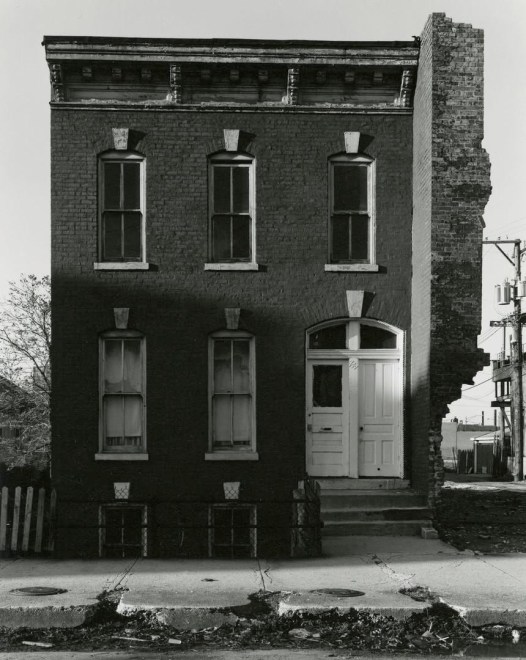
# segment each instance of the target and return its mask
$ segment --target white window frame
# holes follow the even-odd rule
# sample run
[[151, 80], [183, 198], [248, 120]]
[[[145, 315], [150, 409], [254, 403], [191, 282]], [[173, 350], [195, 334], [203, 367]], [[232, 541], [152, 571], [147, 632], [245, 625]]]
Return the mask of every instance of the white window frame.
[[[256, 214], [255, 191], [255, 158], [247, 154], [222, 152], [208, 157], [208, 261], [205, 265], [205, 270], [216, 270], [220, 271], [235, 270], [258, 270], [258, 265], [256, 259]], [[213, 261], [213, 254], [214, 249], [213, 238], [214, 190], [214, 168], [223, 165], [227, 167], [240, 166], [247, 167], [249, 171], [249, 202], [250, 234], [249, 240], [250, 256], [249, 260], [237, 260]]]
[[[366, 271], [373, 272], [378, 272], [379, 268], [376, 262], [376, 214], [375, 191], [376, 183], [375, 160], [363, 154], [341, 154], [330, 157], [328, 163], [328, 179], [329, 183], [328, 206], [328, 220], [327, 231], [328, 241], [327, 262], [325, 266], [325, 271], [332, 272]], [[361, 165], [367, 168], [367, 214], [369, 218], [368, 237], [368, 255], [366, 260], [360, 261], [332, 262], [332, 217], [334, 213], [334, 166], [343, 164], [354, 165]]]
[[[141, 461], [148, 460], [146, 428], [147, 401], [146, 382], [146, 340], [142, 333], [132, 330], [116, 330], [102, 333], [99, 337], [99, 451], [95, 456], [95, 460], [114, 460], [121, 461], [126, 460]], [[142, 398], [142, 445], [139, 451], [113, 451], [105, 446], [105, 434], [104, 401], [105, 394], [104, 385], [105, 363], [105, 341], [110, 340], [125, 340], [127, 339], [140, 339], [140, 345], [142, 386], [141, 394]]]
[[[100, 155], [98, 159], [98, 179], [99, 183], [98, 192], [98, 261], [94, 263], [94, 270], [146, 270], [150, 267], [146, 260], [146, 158], [137, 152], [112, 151]], [[140, 205], [139, 210], [141, 214], [141, 250], [140, 259], [129, 261], [119, 261], [103, 260], [103, 239], [104, 187], [104, 165], [109, 162], [121, 163], [130, 162], [138, 162], [140, 167]]]
[[[254, 335], [244, 331], [225, 330], [216, 332], [209, 336], [208, 343], [209, 372], [208, 379], [208, 437], [208, 451], [205, 455], [205, 460], [215, 461], [258, 460], [259, 456], [256, 450], [256, 386], [255, 339]], [[248, 340], [249, 346], [249, 382], [251, 398], [251, 441], [250, 446], [242, 447], [214, 447], [213, 440], [214, 431], [213, 420], [214, 376], [214, 348], [216, 340], [240, 340]]]

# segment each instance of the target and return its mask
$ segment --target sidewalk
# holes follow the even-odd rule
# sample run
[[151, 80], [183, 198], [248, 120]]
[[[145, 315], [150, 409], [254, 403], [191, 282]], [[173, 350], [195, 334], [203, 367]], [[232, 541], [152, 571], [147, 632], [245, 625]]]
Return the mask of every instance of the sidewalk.
[[[88, 561], [31, 559], [0, 560], [0, 625], [11, 627], [69, 627], [80, 625], [97, 605], [97, 596], [107, 590], [122, 589], [119, 611], [123, 613], [141, 610], [153, 610], [161, 620], [178, 628], [206, 627], [233, 620], [250, 602], [248, 596], [261, 590], [280, 592], [279, 612], [284, 613], [297, 610], [356, 609], [405, 618], [429, 605], [399, 593], [400, 588], [426, 587], [444, 602], [457, 610], [473, 625], [497, 623], [526, 627], [526, 554], [504, 555], [474, 555], [471, 551], [460, 552], [440, 541], [409, 537], [335, 537], [324, 539], [324, 558], [293, 560], [165, 560], [151, 559], [129, 560], [92, 560]], [[44, 585], [66, 589], [65, 593], [49, 596], [17, 595], [10, 590]], [[313, 593], [321, 589], [349, 589], [364, 592], [360, 597]]]

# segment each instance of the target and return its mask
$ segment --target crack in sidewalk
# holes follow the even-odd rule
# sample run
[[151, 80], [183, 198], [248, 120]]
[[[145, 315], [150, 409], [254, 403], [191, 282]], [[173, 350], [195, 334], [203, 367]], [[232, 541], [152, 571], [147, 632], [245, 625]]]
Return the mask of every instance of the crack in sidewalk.
[[255, 570], [256, 574], [259, 573], [259, 580], [261, 581], [261, 585], [260, 590], [265, 591], [269, 591], [266, 584], [265, 579], [267, 579], [269, 583], [268, 587], [272, 583], [272, 579], [270, 575], [270, 566], [264, 569], [262, 568], [261, 563], [259, 559], [257, 559], [258, 569]]
[[117, 581], [110, 584], [108, 584], [106, 591], [114, 591], [118, 589], [122, 586], [124, 582], [140, 559], [141, 558], [136, 558], [118, 577], [117, 575]]
[[409, 575], [396, 572], [393, 568], [391, 568], [388, 564], [375, 554], [372, 557], [372, 561], [379, 567], [381, 571], [385, 574], [392, 580], [400, 584], [406, 584], [409, 586], [411, 586], [414, 574]]

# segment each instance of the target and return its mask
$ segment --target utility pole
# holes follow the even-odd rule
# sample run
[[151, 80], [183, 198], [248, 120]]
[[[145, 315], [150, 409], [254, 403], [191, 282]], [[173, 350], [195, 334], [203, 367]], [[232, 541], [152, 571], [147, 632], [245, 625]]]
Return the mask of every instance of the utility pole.
[[[521, 258], [526, 249], [521, 249], [521, 239], [505, 240], [499, 240], [494, 241], [484, 240], [483, 244], [493, 244], [514, 267], [514, 277], [515, 283], [512, 288], [513, 296], [514, 311], [508, 323], [512, 326], [513, 336], [510, 353], [511, 364], [513, 369], [510, 392], [512, 423], [512, 445], [514, 454], [513, 463], [513, 475], [515, 481], [523, 481], [525, 471], [524, 414], [523, 387], [523, 361], [522, 330], [521, 297], [523, 284], [521, 280]], [[513, 259], [499, 246], [503, 244], [513, 244]], [[500, 304], [506, 304], [510, 301], [508, 293]], [[503, 325], [507, 325], [506, 321]]]

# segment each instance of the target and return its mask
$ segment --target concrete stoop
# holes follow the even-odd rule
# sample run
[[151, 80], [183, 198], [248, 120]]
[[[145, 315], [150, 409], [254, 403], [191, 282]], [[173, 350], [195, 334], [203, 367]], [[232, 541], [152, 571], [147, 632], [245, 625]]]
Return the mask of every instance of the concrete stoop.
[[[431, 515], [423, 495], [409, 488], [408, 483], [400, 479], [337, 480], [321, 479], [321, 516], [324, 523], [323, 536], [343, 536], [347, 535], [372, 536], [424, 535], [423, 529], [432, 530]], [[352, 485], [347, 482], [354, 481]]]

